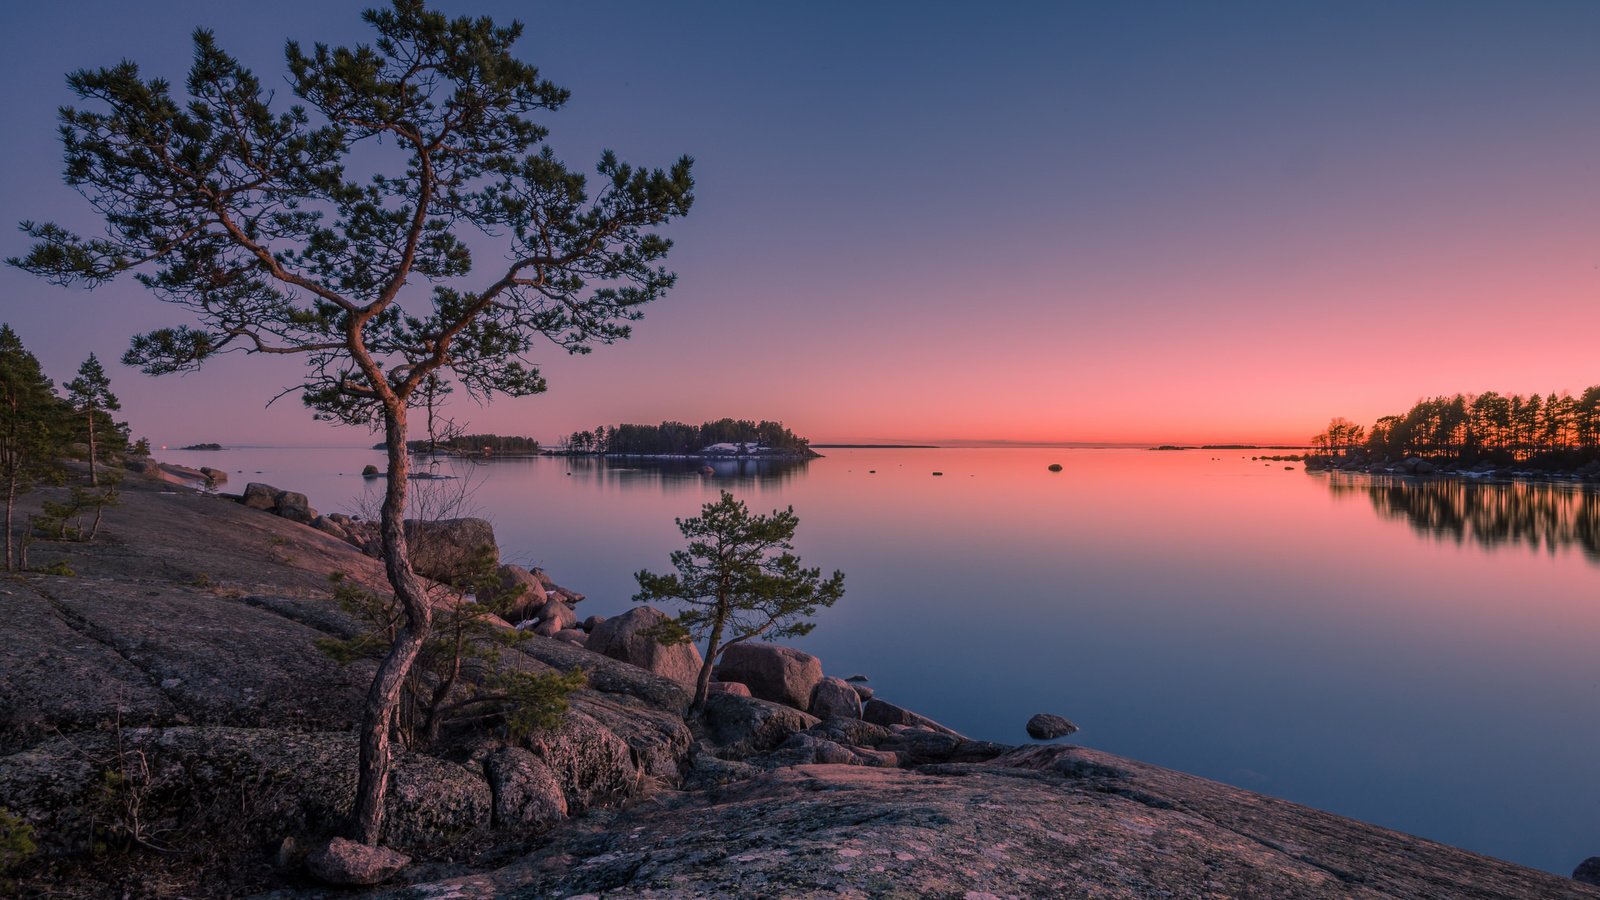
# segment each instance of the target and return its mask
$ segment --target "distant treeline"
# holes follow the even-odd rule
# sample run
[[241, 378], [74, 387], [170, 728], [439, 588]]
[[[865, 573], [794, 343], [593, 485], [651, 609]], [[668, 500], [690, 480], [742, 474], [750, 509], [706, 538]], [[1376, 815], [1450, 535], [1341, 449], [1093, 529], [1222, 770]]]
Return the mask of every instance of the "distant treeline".
[[[489, 434], [469, 434], [450, 437], [436, 441], [425, 439], [408, 441], [408, 447], [414, 453], [442, 453], [460, 455], [499, 456], [510, 455], [537, 455], [542, 451], [539, 442], [532, 437]], [[372, 449], [384, 449], [385, 445], [379, 442]]]
[[663, 422], [658, 425], [625, 424], [599, 427], [591, 431], [574, 432], [564, 440], [569, 452], [654, 455], [699, 453], [708, 446], [721, 443], [746, 444], [753, 448], [758, 445], [777, 451], [803, 454], [809, 451], [809, 441], [794, 434], [780, 422], [724, 419], [694, 425], [678, 422]]
[[1393, 459], [1411, 457], [1438, 458], [1460, 463], [1506, 463], [1538, 459], [1565, 464], [1600, 458], [1600, 386], [1591, 386], [1576, 398], [1568, 394], [1503, 395], [1495, 392], [1472, 395], [1439, 396], [1419, 401], [1405, 414], [1384, 416], [1367, 429], [1339, 417], [1332, 420], [1327, 430], [1312, 439], [1315, 447], [1327, 454], [1363, 452], [1372, 456]]

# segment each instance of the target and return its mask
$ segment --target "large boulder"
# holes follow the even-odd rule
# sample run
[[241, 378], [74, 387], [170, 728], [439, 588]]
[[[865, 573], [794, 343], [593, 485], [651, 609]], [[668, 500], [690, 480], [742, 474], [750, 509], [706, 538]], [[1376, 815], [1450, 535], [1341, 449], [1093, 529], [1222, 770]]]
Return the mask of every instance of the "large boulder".
[[405, 529], [412, 567], [417, 574], [439, 581], [448, 582], [466, 577], [487, 557], [492, 564], [497, 562], [499, 554], [492, 525], [483, 519], [470, 517], [435, 521], [406, 520]]
[[1075, 724], [1060, 716], [1046, 713], [1039, 713], [1030, 718], [1026, 725], [1026, 730], [1029, 736], [1037, 740], [1048, 740], [1071, 735], [1079, 730]]
[[718, 680], [739, 682], [747, 685], [754, 696], [803, 710], [809, 707], [813, 690], [823, 678], [822, 666], [818, 658], [791, 648], [762, 643], [740, 643], [727, 647], [716, 670]]
[[277, 502], [277, 497], [283, 492], [279, 489], [263, 483], [251, 482], [246, 485], [241, 501], [246, 507], [259, 510], [270, 511], [274, 510]]
[[520, 565], [500, 565], [497, 571], [498, 580], [497, 584], [479, 592], [478, 601], [488, 604], [499, 604], [511, 597], [512, 608], [503, 616], [512, 622], [535, 617], [535, 613], [543, 607], [549, 599], [544, 586], [529, 570]]
[[293, 491], [283, 491], [275, 499], [274, 511], [281, 517], [302, 524], [311, 524], [318, 516], [317, 511], [309, 505], [309, 500], [305, 494]]
[[306, 860], [307, 868], [314, 877], [328, 884], [343, 886], [368, 886], [378, 884], [393, 876], [410, 863], [409, 857], [391, 849], [365, 845], [336, 836], [328, 843], [309, 854]]
[[742, 759], [771, 751], [783, 744], [791, 735], [817, 726], [820, 722], [814, 717], [791, 707], [758, 699], [724, 692], [707, 694], [704, 712], [707, 739], [718, 748], [720, 756], [731, 759]]
[[494, 752], [485, 760], [484, 768], [493, 796], [493, 822], [496, 827], [541, 833], [549, 830], [567, 817], [567, 802], [563, 788], [555, 772], [541, 759], [526, 749], [511, 747]]
[[1576, 867], [1571, 877], [1581, 883], [1600, 886], [1600, 856], [1594, 856], [1586, 859]]
[[573, 814], [628, 798], [639, 789], [641, 770], [635, 761], [637, 754], [626, 741], [591, 715], [572, 708], [557, 729], [535, 732], [528, 740], [528, 748], [553, 771], [564, 792], [567, 809]]
[[558, 598], [549, 598], [534, 616], [542, 626], [550, 626], [548, 636], [553, 636], [556, 632], [567, 629], [575, 629], [578, 621], [575, 612], [562, 600]]
[[317, 517], [310, 523], [312, 527], [342, 541], [346, 541], [350, 538], [347, 530], [329, 516], [323, 515]]
[[588, 650], [625, 662], [686, 685], [694, 685], [703, 663], [700, 653], [692, 643], [663, 645], [649, 631], [671, 619], [664, 612], [643, 605], [595, 625], [585, 646]]
[[851, 685], [839, 678], [827, 677], [818, 682], [811, 695], [809, 706], [810, 713], [820, 719], [837, 718], [861, 718], [861, 701], [857, 693]]

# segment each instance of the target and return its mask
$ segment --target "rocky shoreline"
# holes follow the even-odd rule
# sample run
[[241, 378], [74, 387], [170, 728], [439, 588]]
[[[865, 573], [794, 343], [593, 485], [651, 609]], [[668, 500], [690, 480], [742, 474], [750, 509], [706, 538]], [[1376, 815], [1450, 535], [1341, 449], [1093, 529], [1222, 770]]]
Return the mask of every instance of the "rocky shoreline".
[[[528, 634], [505, 650], [507, 662], [529, 672], [584, 670], [589, 676], [559, 726], [516, 741], [492, 726], [456, 731], [428, 752], [402, 752], [397, 759], [385, 843], [397, 852], [380, 897], [584, 896], [1109, 897], [1600, 897], [1598, 888], [1149, 765], [1065, 744], [1007, 745], [969, 738], [877, 695], [868, 682], [827, 675], [821, 660], [792, 648], [754, 645], [724, 659], [704, 715], [690, 715], [687, 679], [699, 663], [693, 646], [663, 647], [641, 634], [661, 613], [642, 606], [609, 618], [577, 616], [584, 598], [541, 571], [502, 563], [501, 584], [528, 587], [515, 615], [499, 626]], [[235, 500], [174, 485], [169, 468], [154, 464], [126, 482], [123, 505], [108, 511], [102, 540], [92, 544], [40, 543], [33, 552], [44, 565], [66, 562], [74, 574], [30, 574], [7, 581], [0, 633], [0, 806], [30, 829], [36, 852], [7, 876], [23, 896], [325, 896], [330, 892], [308, 873], [307, 853], [336, 833], [354, 785], [354, 729], [371, 669], [364, 662], [342, 667], [317, 651], [317, 640], [364, 628], [329, 599], [330, 571], [381, 591], [382, 567], [366, 553], [366, 523], [317, 514], [297, 493], [252, 484]], [[447, 554], [493, 537], [486, 522], [454, 519], [426, 542]], [[1071, 723], [1043, 715], [1029, 725], [1033, 735], [1070, 734]]]

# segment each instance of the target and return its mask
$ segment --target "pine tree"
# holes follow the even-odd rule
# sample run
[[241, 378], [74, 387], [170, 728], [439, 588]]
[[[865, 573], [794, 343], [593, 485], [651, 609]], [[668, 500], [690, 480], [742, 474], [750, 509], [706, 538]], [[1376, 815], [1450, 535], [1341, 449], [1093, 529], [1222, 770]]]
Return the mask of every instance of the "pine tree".
[[9, 325], [0, 325], [0, 478], [5, 490], [5, 564], [7, 572], [17, 569], [14, 511], [17, 498], [42, 480], [58, 481], [62, 472], [60, 462], [70, 432], [65, 421], [65, 409], [36, 358], [24, 348], [18, 336]]
[[90, 484], [95, 487], [99, 486], [98, 472], [99, 450], [97, 427], [109, 412], [120, 410], [120, 401], [110, 390], [110, 382], [96, 356], [92, 352], [80, 367], [78, 377], [66, 384], [67, 400], [77, 414], [83, 417], [89, 450]]
[[82, 237], [55, 223], [23, 222], [35, 245], [10, 263], [56, 283], [95, 286], [137, 268], [140, 283], [187, 312], [186, 323], [136, 336], [123, 361], [156, 375], [191, 370], [225, 351], [297, 357], [307, 363], [296, 389], [318, 418], [383, 429], [389, 465], [380, 518], [382, 560], [406, 619], [377, 669], [363, 712], [351, 837], [372, 845], [380, 840], [391, 764], [390, 733], [407, 675], [432, 629], [432, 609], [411, 566], [405, 530], [409, 413], [424, 401], [420, 388], [430, 374], [447, 370], [471, 395], [529, 396], [546, 390], [545, 381], [528, 357], [537, 338], [575, 354], [625, 339], [643, 307], [671, 289], [676, 277], [661, 265], [673, 244], [656, 229], [687, 213], [693, 202], [692, 158], [682, 157], [665, 169], [635, 168], [605, 150], [589, 176], [565, 166], [546, 143], [545, 117], [564, 105], [570, 95], [513, 52], [523, 25], [441, 14], [419, 0], [396, 0], [362, 14], [377, 39], [355, 47], [286, 43], [288, 106], [203, 29], [193, 33], [194, 61], [179, 93], [167, 79], [145, 77], [133, 61], [71, 73], [67, 84], [84, 105], [60, 111], [66, 182], [86, 197], [103, 220], [104, 233]]
[[776, 638], [805, 635], [815, 627], [808, 619], [843, 596], [843, 573], [837, 570], [825, 581], [819, 568], [804, 569], [791, 551], [798, 520], [792, 507], [766, 515], [751, 515], [746, 505], [724, 490], [717, 502], [705, 504], [699, 517], [677, 520], [678, 529], [690, 542], [686, 550], [673, 551], [670, 558], [678, 574], [660, 576], [643, 570], [635, 574], [641, 591], [632, 598], [636, 602], [671, 600], [691, 607], [661, 626], [656, 636], [665, 645], [704, 639], [707, 643], [693, 701], [696, 709], [704, 707], [713, 666], [729, 646], [759, 637]]

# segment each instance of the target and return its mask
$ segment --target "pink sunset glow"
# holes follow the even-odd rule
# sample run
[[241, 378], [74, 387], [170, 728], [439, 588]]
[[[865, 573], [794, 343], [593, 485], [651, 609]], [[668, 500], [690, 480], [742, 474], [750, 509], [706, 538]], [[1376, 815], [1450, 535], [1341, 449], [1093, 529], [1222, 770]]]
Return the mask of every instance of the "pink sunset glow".
[[[648, 165], [695, 154], [700, 202], [672, 232], [678, 287], [647, 311], [631, 340], [580, 359], [536, 348], [551, 386], [548, 395], [478, 407], [458, 394], [454, 414], [475, 429], [550, 439], [604, 423], [770, 417], [819, 442], [1304, 442], [1335, 414], [1364, 424], [1436, 393], [1579, 391], [1600, 379], [1581, 337], [1600, 327], [1600, 122], [1591, 113], [1600, 13], [1577, 5], [1432, 13], [1374, 5], [1298, 16], [1264, 7], [1224, 19], [1176, 6], [1162, 17], [1066, 6], [1048, 15], [946, 10], [917, 17], [853, 11], [848, 30], [827, 15], [740, 9], [707, 21], [639, 7], [613, 39], [636, 50], [607, 66], [561, 35], [595, 33], [599, 11], [559, 10], [526, 40], [526, 53], [575, 98], [550, 124], [557, 153], [578, 164], [605, 145]], [[155, 12], [105, 4], [103, 32], [65, 47], [36, 36], [69, 30], [76, 15], [40, 8], [7, 34], [9, 161], [3, 175], [9, 216], [83, 220], [82, 201], [61, 184], [53, 120], [66, 69], [128, 54], [159, 73], [181, 74], [189, 27], [204, 22], [262, 73], [278, 70], [280, 14], [179, 3]], [[292, 360], [218, 359], [199, 375], [152, 380], [125, 368], [112, 371], [136, 430], [160, 442], [363, 443], [369, 436], [314, 424], [293, 396], [261, 408], [300, 372]], [[134, 331], [185, 320], [129, 281], [86, 294], [50, 286], [10, 269], [0, 274], [8, 319], [59, 379], [89, 350], [114, 361]], [[360, 36], [351, 11], [290, 2], [302, 31], [334, 40]]]

